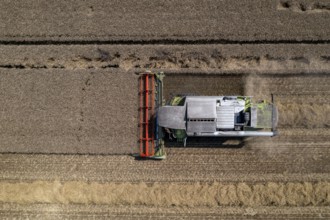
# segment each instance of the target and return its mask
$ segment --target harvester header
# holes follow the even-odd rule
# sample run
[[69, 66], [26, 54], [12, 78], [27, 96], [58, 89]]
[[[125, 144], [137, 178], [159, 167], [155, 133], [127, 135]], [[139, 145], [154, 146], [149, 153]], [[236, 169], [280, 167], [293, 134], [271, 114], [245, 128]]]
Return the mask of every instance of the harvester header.
[[140, 75], [139, 80], [139, 142], [140, 152], [138, 156], [147, 158], [164, 159], [165, 157], [163, 134], [161, 129], [158, 124], [158, 110], [163, 104], [163, 81], [164, 73], [159, 73], [155, 74], [150, 72], [145, 73]]

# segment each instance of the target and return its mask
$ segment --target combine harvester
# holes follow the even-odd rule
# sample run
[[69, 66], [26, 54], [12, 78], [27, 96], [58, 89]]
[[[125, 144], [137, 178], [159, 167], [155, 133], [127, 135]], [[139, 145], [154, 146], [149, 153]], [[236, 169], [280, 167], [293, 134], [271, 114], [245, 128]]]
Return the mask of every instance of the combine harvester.
[[179, 142], [186, 147], [186, 140], [190, 137], [246, 137], [267, 136], [269, 137], [277, 135], [276, 129], [278, 118], [277, 108], [271, 103], [264, 101], [254, 104], [250, 96], [190, 96], [180, 95], [174, 96], [166, 106], [163, 97], [163, 82], [164, 74], [148, 72], [140, 75], [139, 82], [139, 95], [140, 99], [139, 116], [139, 135], [140, 153], [136, 156], [141, 158], [164, 159], [166, 155], [164, 148], [164, 139], [166, 136]]

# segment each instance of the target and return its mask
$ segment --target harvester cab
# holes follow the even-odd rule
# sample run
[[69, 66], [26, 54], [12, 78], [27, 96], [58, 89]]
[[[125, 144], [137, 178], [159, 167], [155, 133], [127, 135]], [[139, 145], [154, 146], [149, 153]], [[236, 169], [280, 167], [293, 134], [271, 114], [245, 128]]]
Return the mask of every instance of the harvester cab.
[[278, 113], [277, 109], [273, 103], [273, 97], [271, 103], [264, 101], [257, 103], [252, 103], [252, 97], [248, 96], [200, 96], [178, 95], [174, 96], [165, 106], [163, 98], [163, 82], [164, 74], [148, 72], [140, 75], [139, 80], [139, 94], [140, 98], [139, 117], [139, 135], [140, 152], [138, 156], [143, 158], [164, 159], [166, 155], [164, 148], [164, 139], [165, 135], [182, 143], [185, 147], [187, 138], [192, 137], [234, 137], [277, 136], [276, 128], [278, 120]]

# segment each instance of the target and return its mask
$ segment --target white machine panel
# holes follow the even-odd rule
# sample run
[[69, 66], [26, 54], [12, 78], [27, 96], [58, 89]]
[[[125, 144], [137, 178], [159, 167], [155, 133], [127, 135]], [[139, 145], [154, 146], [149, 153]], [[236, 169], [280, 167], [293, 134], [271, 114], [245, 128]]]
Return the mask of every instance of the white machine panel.
[[233, 106], [218, 106], [217, 109], [216, 114], [217, 112], [217, 123], [216, 127], [219, 129], [232, 129], [234, 128], [235, 118], [235, 107]]

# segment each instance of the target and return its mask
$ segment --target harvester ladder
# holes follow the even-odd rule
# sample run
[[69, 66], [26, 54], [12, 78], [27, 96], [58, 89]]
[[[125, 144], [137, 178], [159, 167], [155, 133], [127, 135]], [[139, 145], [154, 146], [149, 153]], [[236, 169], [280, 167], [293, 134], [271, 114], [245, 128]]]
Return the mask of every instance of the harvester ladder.
[[155, 102], [155, 74], [144, 73], [146, 74], [141, 75], [139, 79], [139, 88], [140, 86], [139, 93], [140, 98], [139, 111], [139, 130], [140, 135], [139, 139], [140, 147], [140, 157], [149, 157], [155, 154], [154, 126]]

